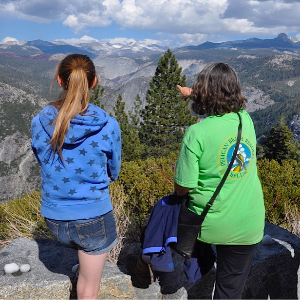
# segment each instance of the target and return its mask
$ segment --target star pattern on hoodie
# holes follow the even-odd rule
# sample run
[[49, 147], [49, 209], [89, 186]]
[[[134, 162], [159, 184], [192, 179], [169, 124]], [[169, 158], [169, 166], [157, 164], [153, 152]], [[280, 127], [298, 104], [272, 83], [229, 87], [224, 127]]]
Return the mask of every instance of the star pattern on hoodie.
[[76, 189], [70, 189], [69, 193], [67, 194], [74, 195], [76, 192], [77, 194]]
[[98, 142], [92, 141], [92, 143], [90, 144], [93, 148], [98, 147], [99, 147]]
[[98, 189], [94, 186], [93, 186], [89, 188], [91, 189], [90, 190], [94, 192], [96, 191], [94, 190]]
[[71, 143], [74, 143], [77, 139], [78, 138], [73, 135], [70, 139]]
[[69, 164], [74, 163], [74, 158], [72, 158], [68, 157], [66, 160], [67, 163]]
[[61, 180], [66, 184], [68, 182], [70, 182], [69, 178], [65, 177]]
[[89, 164], [91, 167], [94, 163], [95, 165], [95, 160], [91, 160], [86, 164]]
[[55, 166], [55, 171], [60, 172], [62, 169], [63, 168], [59, 165], [57, 166]]
[[120, 144], [121, 138], [119, 126], [116, 121], [105, 113], [96, 111], [92, 117], [86, 121], [84, 116], [75, 117], [70, 126], [70, 130], [66, 139], [66, 147], [63, 148], [63, 157], [61, 161], [56, 153], [53, 159], [48, 160], [47, 153], [49, 146], [53, 124], [53, 120], [57, 112], [54, 109], [49, 111], [50, 118], [43, 120], [35, 118], [32, 124], [32, 144], [39, 161], [45, 168], [42, 173], [42, 184], [44, 201], [48, 201], [52, 205], [59, 205], [51, 203], [56, 199], [69, 200], [71, 204], [76, 200], [95, 202], [102, 201], [108, 193], [108, 186], [109, 182], [107, 174], [108, 172], [113, 180], [117, 177], [120, 166], [121, 152]]
[[105, 141], [109, 140], [109, 138], [107, 134], [103, 135], [102, 136], [102, 140], [106, 140]]
[[99, 177], [98, 172], [93, 172], [93, 174], [89, 177], [92, 177], [94, 179], [98, 177]]
[[78, 155], [81, 155], [86, 156], [84, 155], [88, 152], [84, 149], [79, 150], [80, 154]]
[[75, 171], [75, 174], [80, 174], [84, 171], [80, 168], [75, 169], [76, 173]]
[[41, 154], [43, 151], [43, 149], [39, 148], [37, 149], [36, 150], [37, 154]]

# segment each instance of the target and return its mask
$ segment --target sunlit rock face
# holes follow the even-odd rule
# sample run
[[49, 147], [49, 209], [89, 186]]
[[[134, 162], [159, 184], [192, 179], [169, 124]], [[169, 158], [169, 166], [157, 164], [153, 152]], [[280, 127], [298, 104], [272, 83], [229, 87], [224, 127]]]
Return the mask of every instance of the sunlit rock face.
[[290, 125], [290, 129], [291, 129], [296, 139], [300, 139], [300, 116], [298, 115], [294, 115], [289, 125]]

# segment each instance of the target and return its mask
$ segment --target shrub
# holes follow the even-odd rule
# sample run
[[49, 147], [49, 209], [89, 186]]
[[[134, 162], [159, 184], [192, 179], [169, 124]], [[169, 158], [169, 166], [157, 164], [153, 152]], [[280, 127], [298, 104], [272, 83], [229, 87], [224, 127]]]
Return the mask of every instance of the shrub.
[[137, 237], [139, 232], [146, 223], [149, 215], [153, 207], [154, 203], [166, 195], [173, 191], [173, 180], [175, 164], [177, 157], [177, 153], [172, 153], [166, 157], [156, 158], [149, 158], [145, 160], [140, 160], [122, 163], [121, 172], [119, 177], [119, 181], [124, 187], [124, 191], [128, 197], [128, 201], [126, 204], [126, 211], [130, 212], [131, 230], [130, 234]]
[[[26, 195], [22, 198], [16, 199], [0, 205], [0, 248], [10, 243], [11, 240], [21, 237], [26, 238], [45, 238], [54, 239], [44, 220], [44, 218], [40, 213], [40, 193], [36, 192], [32, 192], [31, 194]], [[117, 246], [109, 253], [108, 260], [116, 264], [120, 252], [124, 244], [127, 231], [130, 224], [129, 219], [128, 212], [126, 212], [124, 203], [128, 202], [128, 198], [124, 191], [123, 186], [116, 182], [111, 184], [110, 191], [112, 202], [114, 206], [114, 211], [119, 239]]]
[[[128, 162], [123, 161], [119, 180], [110, 184], [110, 193], [115, 215], [119, 240], [117, 246], [109, 253], [108, 260], [115, 263], [124, 244], [129, 242], [138, 241], [141, 230], [146, 224], [149, 215], [155, 203], [173, 190], [173, 180], [175, 164], [177, 157], [177, 153], [172, 153], [166, 157], [153, 158]], [[260, 159], [258, 163], [258, 172], [262, 185], [266, 210], [266, 221], [283, 227], [299, 235], [300, 187], [300, 162], [292, 160], [283, 160], [280, 165], [276, 160]], [[6, 245], [11, 240], [19, 237], [36, 238], [53, 238], [40, 213], [40, 193], [33, 192], [25, 197], [0, 204], [0, 247]]]
[[123, 186], [118, 182], [111, 183], [109, 188], [110, 190], [111, 201], [113, 205], [114, 209], [114, 213], [116, 221], [117, 232], [119, 238], [118, 243], [109, 253], [107, 259], [111, 262], [116, 264], [118, 260], [119, 255], [123, 246], [128, 240], [127, 232], [129, 231], [130, 223], [130, 212], [125, 210], [125, 204], [129, 201], [127, 195], [125, 194]]
[[274, 160], [263, 159], [258, 161], [258, 169], [259, 175], [262, 185], [266, 210], [266, 221], [283, 227], [291, 231], [295, 231], [297, 226], [295, 226], [299, 220], [299, 216], [298, 212], [300, 204], [300, 163], [293, 160], [284, 160], [280, 163]]
[[0, 209], [1, 227], [1, 237], [0, 246], [6, 245], [10, 240], [21, 237], [28, 238], [48, 238], [53, 239], [53, 238], [43, 218], [40, 213], [40, 192], [33, 192], [26, 195], [22, 198], [15, 199], [10, 201], [6, 203], [1, 203]]

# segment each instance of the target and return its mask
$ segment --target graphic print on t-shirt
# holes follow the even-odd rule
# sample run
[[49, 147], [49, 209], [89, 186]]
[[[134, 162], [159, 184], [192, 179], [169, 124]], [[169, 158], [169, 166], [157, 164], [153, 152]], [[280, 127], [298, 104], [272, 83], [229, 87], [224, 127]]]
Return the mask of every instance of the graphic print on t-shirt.
[[[250, 139], [245, 136], [241, 136], [241, 140], [236, 157], [230, 172], [227, 178], [234, 179], [240, 179], [245, 176], [249, 173], [253, 165], [253, 161], [255, 157], [255, 148]], [[224, 142], [219, 151], [218, 156], [218, 164], [221, 171], [224, 174], [230, 162], [235, 148], [237, 136], [236, 135], [230, 137]]]

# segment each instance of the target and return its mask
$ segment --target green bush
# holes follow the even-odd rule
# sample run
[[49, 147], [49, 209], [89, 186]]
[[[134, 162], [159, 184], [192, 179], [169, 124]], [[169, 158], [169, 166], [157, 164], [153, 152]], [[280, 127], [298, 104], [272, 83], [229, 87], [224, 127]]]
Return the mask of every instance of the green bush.
[[[123, 244], [127, 241], [131, 242], [138, 239], [141, 230], [146, 224], [149, 215], [155, 203], [164, 196], [173, 191], [173, 178], [175, 165], [178, 153], [172, 153], [166, 157], [156, 158], [126, 162], [123, 162], [120, 175], [118, 181], [111, 184], [110, 189], [110, 193], [115, 210], [117, 222], [118, 232], [122, 240], [118, 251], [112, 255], [116, 259], [118, 252]], [[283, 160], [280, 165], [276, 160], [262, 159], [258, 161], [258, 172], [262, 185], [266, 210], [266, 221], [283, 227], [295, 232], [298, 227], [300, 204], [300, 163], [293, 160]], [[39, 238], [52, 238], [43, 218], [40, 214], [40, 193], [34, 192], [19, 199], [0, 204], [0, 246], [5, 244], [9, 240], [20, 237]]]
[[173, 191], [173, 181], [175, 164], [178, 153], [172, 153], [166, 157], [156, 158], [149, 158], [145, 160], [140, 160], [122, 163], [121, 172], [119, 178], [119, 182], [124, 186], [124, 190], [129, 200], [126, 206], [127, 211], [130, 211], [130, 222], [131, 220], [133, 230], [137, 232], [144, 226], [153, 207], [154, 203], [163, 197]]
[[298, 218], [298, 211], [300, 207], [300, 163], [293, 160], [283, 160], [280, 165], [276, 160], [263, 159], [258, 161], [258, 172], [262, 185], [266, 210], [266, 221], [275, 224], [282, 226], [289, 229], [293, 222], [296, 222]]
[[21, 237], [30, 238], [48, 238], [52, 239], [53, 237], [48, 229], [43, 217], [41, 216], [40, 211], [40, 192], [33, 192], [24, 196], [24, 197], [9, 201], [9, 202], [0, 204], [0, 233], [1, 231], [0, 240], [0, 246], [5, 244], [9, 240]]

